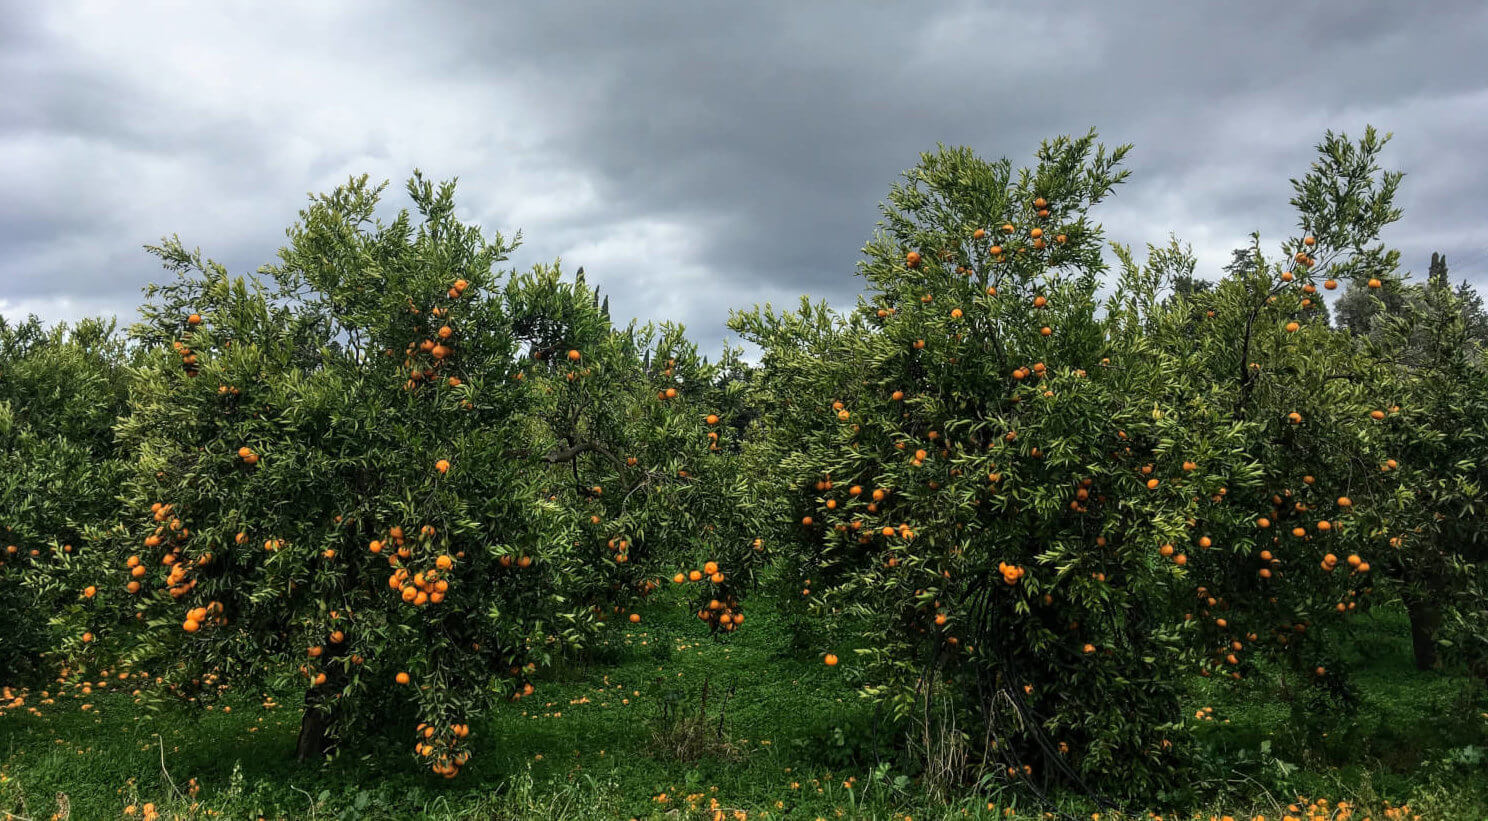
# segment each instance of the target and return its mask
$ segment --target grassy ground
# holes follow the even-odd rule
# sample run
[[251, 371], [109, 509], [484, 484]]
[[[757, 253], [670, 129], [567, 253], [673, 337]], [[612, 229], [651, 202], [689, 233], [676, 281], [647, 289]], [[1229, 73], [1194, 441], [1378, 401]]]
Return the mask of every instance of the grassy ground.
[[[712, 818], [718, 809], [724, 818], [1037, 818], [1056, 808], [1088, 819], [1092, 808], [1069, 796], [1054, 807], [1012, 794], [934, 803], [889, 764], [875, 774], [871, 715], [853, 691], [850, 655], [837, 669], [791, 651], [780, 619], [762, 600], [751, 610], [749, 627], [721, 646], [702, 635], [683, 602], [664, 598], [645, 610], [646, 622], [617, 630], [598, 652], [606, 664], [563, 670], [518, 705], [503, 705], [476, 733], [475, 756], [457, 779], [447, 782], [415, 768], [404, 735], [350, 749], [323, 765], [300, 766], [291, 757], [299, 721], [294, 693], [277, 694], [286, 707], [264, 708], [261, 698], [245, 696], [230, 712], [143, 715], [128, 694], [107, 687], [85, 694], [73, 687], [32, 694], [24, 707], [0, 715], [0, 817], [117, 818], [150, 802], [166, 817], [295, 818]], [[1268, 687], [1232, 688], [1196, 679], [1189, 716], [1207, 707], [1198, 735], [1224, 765], [1201, 786], [1205, 804], [1165, 818], [1282, 818], [1299, 796], [1330, 801], [1325, 818], [1342, 817], [1335, 802], [1350, 801], [1352, 817], [1386, 818], [1386, 803], [1411, 805], [1410, 818], [1488, 819], [1488, 701], [1462, 677], [1413, 670], [1403, 617], [1386, 610], [1362, 623], [1354, 660], [1363, 701], [1357, 714], [1309, 735]], [[714, 733], [657, 735], [664, 704], [695, 717], [706, 682], [710, 727], [722, 720], [727, 744], [718, 745]], [[708, 741], [697, 757], [679, 761], [675, 752]]]

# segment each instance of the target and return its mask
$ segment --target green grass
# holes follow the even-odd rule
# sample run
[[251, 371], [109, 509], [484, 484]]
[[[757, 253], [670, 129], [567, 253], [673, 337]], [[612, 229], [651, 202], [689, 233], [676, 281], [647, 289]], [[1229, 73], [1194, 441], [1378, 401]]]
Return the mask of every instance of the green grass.
[[[707, 818], [713, 806], [753, 818], [991, 818], [1014, 806], [1016, 817], [1038, 817], [1049, 808], [1026, 796], [972, 797], [948, 804], [934, 803], [901, 775], [891, 750], [874, 750], [871, 711], [855, 694], [850, 654], [837, 669], [791, 651], [781, 618], [762, 597], [751, 610], [749, 625], [722, 644], [707, 638], [683, 601], [666, 595], [646, 607], [644, 624], [618, 626], [595, 652], [607, 663], [554, 670], [531, 698], [503, 706], [475, 730], [474, 757], [458, 778], [447, 782], [414, 766], [411, 737], [398, 733], [351, 748], [330, 761], [304, 767], [291, 758], [300, 715], [292, 705], [270, 709], [245, 694], [232, 711], [143, 714], [126, 692], [54, 693], [56, 704], [42, 706], [38, 692], [29, 699], [41, 716], [14, 709], [0, 718], [0, 809], [25, 818], [49, 818], [63, 795], [72, 818], [118, 818], [127, 804], [156, 803], [167, 817], [370, 818]], [[1239, 688], [1196, 679], [1188, 712], [1212, 706], [1214, 719], [1199, 721], [1198, 738], [1223, 765], [1204, 776], [1205, 805], [1164, 817], [1265, 816], [1274, 821], [1297, 795], [1351, 800], [1365, 806], [1409, 802], [1422, 818], [1488, 819], [1488, 701], [1462, 676], [1414, 671], [1403, 616], [1386, 610], [1363, 618], [1350, 660], [1362, 696], [1359, 712], [1306, 733], [1274, 689], [1258, 683]], [[725, 748], [711, 731], [690, 739], [714, 745], [686, 761], [666, 754], [654, 738], [662, 705], [668, 698], [695, 714], [704, 682], [708, 687], [710, 728], [724, 709]], [[1091, 808], [1065, 796], [1060, 806], [1088, 819]], [[885, 778], [874, 779], [874, 759], [886, 761]], [[285, 692], [278, 700], [295, 706], [295, 695]]]

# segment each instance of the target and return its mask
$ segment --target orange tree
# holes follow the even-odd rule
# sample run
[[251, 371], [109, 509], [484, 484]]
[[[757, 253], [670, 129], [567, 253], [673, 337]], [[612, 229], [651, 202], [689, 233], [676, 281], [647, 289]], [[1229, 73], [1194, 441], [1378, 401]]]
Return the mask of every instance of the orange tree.
[[46, 328], [33, 316], [13, 326], [0, 317], [0, 676], [13, 676], [34, 668], [41, 655], [57, 646], [78, 647], [92, 640], [91, 634], [54, 631], [51, 621], [83, 608], [81, 602], [112, 594], [90, 573], [91, 533], [114, 514], [116, 487], [124, 469], [115, 448], [112, 426], [126, 395], [125, 365], [127, 353], [112, 324], [93, 319]]
[[[1167, 606], [1188, 560], [1159, 546], [1178, 542], [1198, 505], [1254, 469], [1229, 421], [1179, 414], [1169, 404], [1186, 378], [1177, 359], [1146, 338], [1158, 320], [1162, 265], [1123, 270], [1114, 296], [1099, 299], [1102, 234], [1087, 212], [1126, 176], [1116, 168], [1126, 148], [1107, 154], [1091, 136], [1044, 143], [1036, 167], [1014, 175], [1007, 160], [989, 164], [962, 148], [928, 154], [889, 195], [883, 228], [865, 250], [868, 294], [846, 315], [804, 302], [796, 313], [763, 308], [733, 316], [732, 327], [760, 346], [766, 391], [779, 399], [763, 413], [790, 516], [770, 536], [781, 543], [795, 592], [823, 644], [856, 640], [856, 653], [841, 659], [904, 730], [933, 783], [967, 777], [1041, 785], [1060, 780], [1101, 792], [1142, 793], [1176, 781], [1181, 746], [1182, 628]], [[1182, 469], [1202, 453], [1204, 470]]]
[[767, 558], [758, 525], [757, 500], [761, 492], [749, 475], [742, 454], [748, 439], [744, 368], [737, 350], [726, 348], [716, 364], [699, 355], [696, 346], [681, 337], [680, 328], [664, 324], [655, 343], [647, 347], [639, 383], [644, 394], [635, 398], [628, 426], [629, 471], [619, 476], [623, 495], [609, 505], [626, 542], [660, 542], [661, 547], [647, 549], [649, 567], [689, 590], [698, 618], [714, 636], [735, 632], [746, 624], [742, 598], [756, 585]]
[[1399, 490], [1381, 565], [1385, 575], [1394, 580], [1410, 617], [1414, 659], [1419, 670], [1438, 666], [1438, 629], [1445, 623], [1448, 655], [1469, 665], [1480, 677], [1488, 678], [1488, 600], [1481, 567], [1488, 556], [1488, 525], [1484, 524], [1484, 494], [1488, 484], [1488, 360], [1474, 343], [1461, 296], [1450, 288], [1443, 267], [1422, 283], [1405, 286], [1399, 312], [1388, 314], [1378, 311], [1374, 329], [1361, 340], [1366, 352], [1383, 365], [1384, 377], [1401, 409], [1379, 422], [1393, 455], [1380, 469], [1398, 477]]
[[[542, 269], [514, 280], [507, 290], [513, 326], [527, 346], [521, 375], [543, 379], [543, 402], [532, 411], [556, 442], [543, 459], [558, 467], [548, 496], [579, 513], [579, 531], [572, 546], [589, 559], [568, 579], [598, 621], [624, 611], [628, 602], [651, 595], [666, 577], [679, 584], [694, 584], [699, 614], [713, 632], [732, 632], [745, 623], [739, 596], [754, 584], [763, 556], [753, 523], [752, 492], [738, 455], [743, 441], [744, 388], [738, 351], [726, 349], [718, 363], [709, 362], [683, 334], [682, 327], [669, 323], [613, 329], [596, 293], [585, 286], [582, 269], [574, 283], [563, 282], [556, 269]], [[588, 355], [569, 347], [578, 328], [589, 328]], [[639, 622], [642, 613], [632, 612], [627, 619]], [[569, 328], [554, 319], [567, 316]]]
[[[238, 279], [171, 239], [152, 251], [179, 274], [175, 283], [152, 287], [134, 336], [149, 350], [119, 430], [134, 459], [109, 584], [132, 595], [133, 629], [103, 627], [92, 660], [152, 669], [165, 695], [208, 703], [229, 686], [305, 687], [299, 756], [319, 755], [343, 740], [389, 725], [415, 730], [415, 754], [435, 772], [451, 778], [469, 758], [470, 721], [494, 700], [532, 694], [534, 674], [558, 656], [580, 649], [598, 624], [594, 608], [636, 588], [623, 549], [608, 551], [600, 536], [664, 543], [665, 534], [624, 530], [630, 505], [705, 503], [699, 494], [669, 496], [607, 478], [626, 475], [634, 394], [621, 391], [637, 360], [628, 334], [615, 334], [590, 290], [561, 283], [555, 268], [504, 279], [491, 268], [515, 246], [453, 220], [453, 184], [436, 188], [416, 174], [407, 188], [423, 219], [416, 225], [405, 210], [387, 225], [372, 216], [380, 191], [361, 179], [312, 200], [268, 274], [274, 288]], [[703, 414], [684, 399], [671, 411], [703, 443]]]
[[[1331, 327], [1320, 315], [1319, 294], [1349, 280], [1374, 289], [1394, 288], [1398, 254], [1376, 243], [1380, 229], [1400, 216], [1391, 203], [1400, 174], [1380, 173], [1375, 160], [1384, 143], [1372, 129], [1356, 144], [1329, 132], [1308, 175], [1293, 182], [1302, 235], [1284, 242], [1282, 262], [1267, 261], [1254, 238], [1250, 257], [1212, 287], [1175, 295], [1149, 339], [1179, 363], [1185, 375], [1171, 401], [1187, 408], [1186, 415], [1232, 424], [1243, 454], [1256, 466], [1254, 481], [1228, 483], [1224, 491], [1201, 498], [1174, 550], [1187, 556], [1187, 588], [1178, 604], [1206, 675], [1246, 676], [1265, 658], [1283, 660], [1282, 675], [1315, 683], [1294, 706], [1305, 710], [1350, 699], [1338, 651], [1349, 616], [1370, 604], [1377, 564], [1388, 544], [1385, 534], [1403, 491], [1382, 425], [1400, 413], [1400, 398], [1378, 358], [1358, 349], [1349, 335]], [[1208, 472], [1211, 454], [1188, 447], [1183, 468]], [[1167, 252], [1191, 272], [1193, 261], [1175, 246]]]

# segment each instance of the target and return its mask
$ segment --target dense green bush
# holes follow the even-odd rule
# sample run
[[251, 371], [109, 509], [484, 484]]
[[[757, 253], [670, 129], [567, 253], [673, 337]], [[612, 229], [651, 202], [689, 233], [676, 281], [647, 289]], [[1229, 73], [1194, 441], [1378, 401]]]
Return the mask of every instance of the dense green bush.
[[1066, 781], [1105, 791], [1150, 792], [1175, 779], [1182, 735], [1176, 697], [1183, 667], [1181, 626], [1170, 620], [1167, 603], [1184, 571], [1159, 556], [1158, 546], [1182, 532], [1196, 492], [1208, 497], [1227, 479], [1218, 463], [1193, 478], [1174, 471], [1143, 469], [1154, 447], [1186, 434], [1195, 453], [1226, 461], [1233, 449], [1224, 425], [1194, 432], [1162, 406], [1183, 374], [1141, 333], [1161, 308], [1147, 271], [1124, 271], [1113, 297], [1099, 298], [1102, 233], [1087, 213], [1126, 175], [1116, 169], [1125, 149], [1107, 154], [1091, 137], [1044, 144], [1037, 167], [1014, 176], [1007, 162], [986, 163], [962, 148], [927, 155], [890, 194], [884, 229], [867, 248], [863, 271], [871, 290], [855, 311], [843, 316], [805, 303], [796, 314], [763, 309], [734, 317], [733, 326], [761, 347], [767, 388], [782, 399], [765, 414], [780, 451], [779, 479], [794, 514], [783, 535], [794, 577], [813, 617], [858, 650], [843, 660], [898, 720], [933, 780]]
[[230, 687], [303, 684], [306, 693], [299, 756], [319, 755], [340, 741], [396, 725], [415, 735], [416, 753], [436, 772], [452, 777], [467, 759], [469, 723], [495, 699], [531, 695], [538, 671], [579, 650], [609, 614], [631, 609], [659, 583], [641, 575], [738, 533], [742, 515], [722, 515], [738, 496], [730, 449], [711, 449], [702, 401], [711, 399], [710, 371], [676, 329], [615, 331], [594, 293], [549, 267], [506, 277], [492, 269], [513, 247], [452, 220], [453, 185], [436, 189], [416, 175], [407, 188], [424, 220], [415, 227], [405, 210], [392, 223], [369, 225], [379, 191], [356, 179], [304, 210], [277, 265], [264, 268], [274, 289], [236, 278], [172, 240], [152, 250], [179, 274], [176, 282], [151, 289], [135, 337], [147, 352], [119, 430], [132, 459], [107, 587], [127, 594], [135, 624], [92, 609], [100, 641], [87, 647], [81, 662], [155, 672], [159, 693], [209, 704]]
[[125, 468], [115, 447], [112, 424], [125, 405], [127, 352], [112, 324], [94, 320], [45, 328], [35, 316], [13, 325], [0, 318], [0, 677], [32, 672], [43, 654], [59, 647], [83, 644], [81, 635], [63, 639], [50, 624], [55, 614], [80, 608], [79, 601], [107, 595], [85, 568], [95, 552], [92, 531], [110, 520], [116, 509], [115, 494]]
[[[1350, 716], [1369, 657], [1352, 642], [1357, 616], [1399, 596], [1410, 614], [1418, 666], [1464, 665], [1488, 680], [1484, 491], [1488, 484], [1488, 366], [1470, 289], [1410, 283], [1379, 233], [1401, 216], [1393, 200], [1402, 175], [1379, 170], [1384, 140], [1371, 129], [1358, 141], [1327, 133], [1309, 172], [1293, 183], [1299, 233], [1268, 259], [1258, 239], [1211, 283], [1177, 239], [1138, 258], [1117, 245], [1114, 277], [1094, 210], [1124, 179], [1125, 146], [1109, 152], [1090, 136], [1045, 142], [1028, 170], [942, 146], [894, 185], [860, 267], [866, 288], [854, 309], [755, 307], [729, 324], [762, 353], [756, 366], [732, 348], [712, 362], [672, 323], [616, 327], [601, 293], [557, 264], [497, 271], [516, 244], [454, 220], [454, 186], [409, 180], [418, 217], [373, 218], [382, 191], [362, 177], [310, 202], [275, 264], [239, 278], [172, 238], [152, 249], [176, 278], [153, 286], [127, 341], [96, 320], [46, 330], [37, 320], [0, 326], [0, 669], [9, 682], [65, 664], [80, 674], [132, 677], [151, 708], [176, 700], [210, 707], [245, 689], [301, 693], [300, 758], [388, 731], [431, 771], [452, 778], [471, 755], [470, 724], [501, 700], [529, 697], [550, 668], [602, 668], [624, 655], [595, 641], [607, 624], [638, 625], [668, 580], [711, 642], [751, 629], [749, 597], [772, 579], [787, 635], [776, 652], [815, 655], [866, 697], [873, 711], [825, 715], [812, 732], [834, 765], [910, 772], [937, 791], [1075, 788], [1098, 798], [1176, 797], [1231, 765], [1195, 734], [1179, 703], [1198, 675], [1286, 702], [1293, 732], [1322, 734]], [[684, 688], [667, 682], [657, 745], [685, 758], [738, 749], [680, 705]], [[1337, 328], [1322, 299], [1341, 284], [1348, 289]], [[807, 702], [783, 691], [781, 710]]]

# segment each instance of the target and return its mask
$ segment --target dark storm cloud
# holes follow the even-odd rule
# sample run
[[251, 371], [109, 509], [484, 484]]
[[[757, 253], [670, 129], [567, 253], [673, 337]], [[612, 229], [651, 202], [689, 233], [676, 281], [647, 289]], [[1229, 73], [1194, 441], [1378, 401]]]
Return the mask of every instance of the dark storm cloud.
[[172, 232], [243, 273], [271, 260], [308, 191], [323, 191], [362, 171], [390, 181], [388, 208], [406, 205], [400, 186], [415, 165], [434, 178], [460, 177], [460, 217], [527, 240], [512, 261], [522, 266], [559, 256], [606, 288], [616, 315], [682, 319], [705, 349], [722, 342], [727, 308], [765, 300], [792, 305], [802, 291], [847, 306], [860, 287], [852, 272], [890, 184], [938, 141], [1028, 163], [1041, 138], [1098, 128], [1104, 142], [1133, 143], [1131, 180], [1097, 214], [1111, 239], [1141, 247], [1178, 233], [1212, 273], [1257, 229], [1269, 251], [1294, 227], [1288, 178], [1303, 175], [1325, 128], [1358, 136], [1366, 122], [1396, 133], [1383, 164], [1408, 171], [1399, 199], [1407, 218], [1386, 236], [1419, 272], [1432, 251], [1446, 251], [1454, 273], [1488, 285], [1487, 166], [1478, 147], [1488, 142], [1488, 5], [1437, 1], [1410, 13], [1387, 3], [1103, 4], [1086, 8], [980, 3], [536, 3], [491, 5], [452, 1], [434, 5], [236, 6], [230, 13], [184, 5], [145, 13], [74, 4], [38, 4], [5, 12], [0, 81], [16, 92], [0, 100], [6, 197], [0, 208], [0, 311], [37, 310], [49, 318], [104, 309], [132, 315], [140, 285], [161, 273], [138, 246]]

